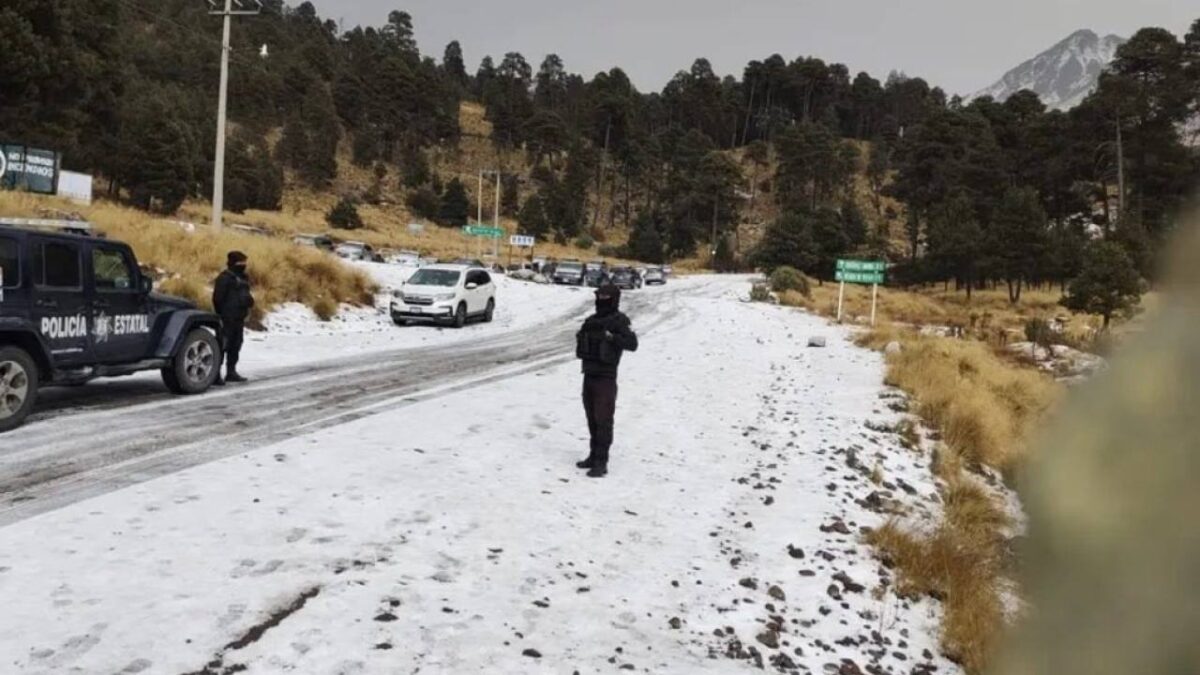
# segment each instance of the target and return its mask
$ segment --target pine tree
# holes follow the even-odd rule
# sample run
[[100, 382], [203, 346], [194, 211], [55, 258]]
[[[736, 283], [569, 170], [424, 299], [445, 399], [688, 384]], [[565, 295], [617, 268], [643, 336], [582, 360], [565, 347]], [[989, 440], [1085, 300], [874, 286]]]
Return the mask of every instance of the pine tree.
[[1063, 306], [1075, 312], [1102, 315], [1105, 330], [1109, 327], [1112, 318], [1117, 315], [1130, 314], [1139, 302], [1142, 292], [1141, 281], [1132, 260], [1119, 244], [1109, 241], [1094, 241], [1087, 247], [1080, 275], [1070, 283], [1068, 293], [1062, 301]]
[[342, 197], [335, 205], [327, 215], [326, 220], [329, 225], [335, 229], [354, 230], [360, 229], [365, 225], [358, 211], [356, 201], [349, 197]]
[[466, 71], [462, 48], [458, 41], [452, 41], [446, 46], [442, 63], [442, 68], [447, 78], [460, 89], [465, 90], [469, 84], [469, 78]]
[[441, 199], [441, 205], [438, 217], [440, 224], [451, 227], [463, 227], [467, 224], [470, 212], [471, 204], [464, 185], [458, 178], [453, 178], [446, 187]]

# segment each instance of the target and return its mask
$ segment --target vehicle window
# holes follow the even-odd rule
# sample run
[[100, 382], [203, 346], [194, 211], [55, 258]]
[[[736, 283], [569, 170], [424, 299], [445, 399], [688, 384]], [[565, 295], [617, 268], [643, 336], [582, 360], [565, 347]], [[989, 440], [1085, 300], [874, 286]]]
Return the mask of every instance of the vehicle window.
[[16, 288], [20, 286], [18, 244], [14, 239], [0, 238], [0, 276], [3, 282], [3, 288]]
[[41, 257], [41, 285], [47, 287], [76, 289], [81, 288], [80, 252], [76, 245], [57, 242], [43, 244], [40, 249]]
[[412, 285], [434, 286], [445, 287], [453, 287], [457, 285], [461, 276], [461, 272], [450, 270], [442, 270], [422, 269], [415, 273], [410, 279], [408, 283]]
[[117, 250], [94, 248], [93, 253], [93, 269], [95, 289], [102, 291], [127, 291], [134, 288], [134, 272], [130, 262], [124, 252]]
[[491, 283], [490, 275], [486, 272], [479, 272], [477, 278], [476, 282], [481, 286], [483, 286]]

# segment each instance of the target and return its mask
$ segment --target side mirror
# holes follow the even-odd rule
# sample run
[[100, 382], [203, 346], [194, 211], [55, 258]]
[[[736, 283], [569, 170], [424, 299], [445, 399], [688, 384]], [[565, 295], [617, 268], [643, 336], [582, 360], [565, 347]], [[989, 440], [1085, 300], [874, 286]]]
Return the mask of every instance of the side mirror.
[[144, 294], [150, 294], [153, 290], [153, 282], [150, 278], [142, 275], [139, 279], [139, 290]]
[[465, 285], [466, 290], [474, 290], [478, 288], [478, 284], [474, 282], [469, 282]]

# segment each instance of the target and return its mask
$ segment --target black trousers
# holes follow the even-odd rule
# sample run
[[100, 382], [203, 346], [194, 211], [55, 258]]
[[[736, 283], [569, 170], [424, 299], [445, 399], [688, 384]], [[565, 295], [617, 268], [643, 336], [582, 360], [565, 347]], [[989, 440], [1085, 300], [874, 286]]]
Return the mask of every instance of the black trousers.
[[244, 322], [224, 320], [222, 324], [222, 347], [227, 370], [236, 372], [236, 368], [244, 341]]
[[607, 468], [609, 453], [613, 441], [615, 412], [618, 389], [616, 378], [591, 375], [585, 375], [583, 386], [583, 402], [587, 418], [591, 442], [588, 460], [593, 466]]

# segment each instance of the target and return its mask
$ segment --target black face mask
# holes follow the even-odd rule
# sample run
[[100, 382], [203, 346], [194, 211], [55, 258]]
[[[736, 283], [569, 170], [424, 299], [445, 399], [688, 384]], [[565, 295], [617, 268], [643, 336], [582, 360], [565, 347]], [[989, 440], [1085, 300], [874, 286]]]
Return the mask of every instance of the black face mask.
[[610, 314], [616, 311], [618, 307], [618, 300], [614, 297], [607, 297], [597, 296], [595, 303], [597, 313], [602, 315], [606, 314]]
[[246, 263], [236, 263], [231, 268], [234, 273], [240, 276], [246, 276], [247, 267]]

